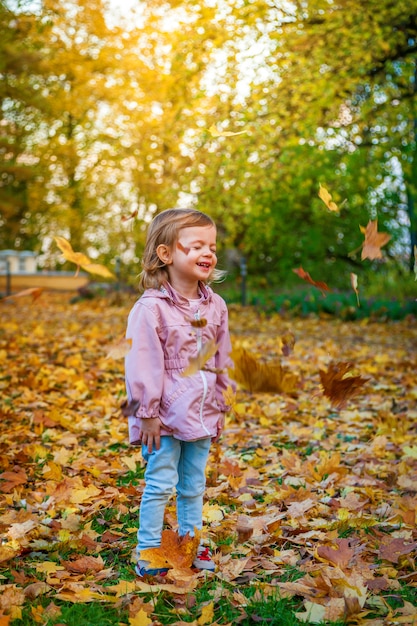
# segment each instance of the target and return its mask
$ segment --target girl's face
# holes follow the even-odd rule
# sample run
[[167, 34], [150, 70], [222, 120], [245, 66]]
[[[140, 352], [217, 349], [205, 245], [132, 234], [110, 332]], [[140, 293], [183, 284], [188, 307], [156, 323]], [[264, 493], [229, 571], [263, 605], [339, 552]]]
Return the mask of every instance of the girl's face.
[[213, 271], [217, 263], [216, 248], [216, 230], [215, 226], [210, 225], [206, 226], [199, 226], [180, 229], [177, 241], [173, 249], [166, 249], [166, 260], [163, 259], [167, 265], [171, 285], [181, 293], [185, 295], [189, 295], [188, 290], [192, 288], [196, 288], [198, 281], [202, 281], [206, 282]]

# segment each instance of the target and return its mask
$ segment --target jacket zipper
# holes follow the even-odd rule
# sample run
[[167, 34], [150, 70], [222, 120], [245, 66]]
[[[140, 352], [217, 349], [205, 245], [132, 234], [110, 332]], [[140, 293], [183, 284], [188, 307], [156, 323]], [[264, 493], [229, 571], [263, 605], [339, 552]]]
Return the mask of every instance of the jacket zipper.
[[[200, 375], [202, 379], [203, 385], [203, 393], [200, 405], [199, 417], [201, 425], [209, 436], [211, 436], [211, 434], [204, 424], [203, 414], [203, 410], [208, 391], [208, 387], [207, 378], [204, 372], [200, 369]], [[200, 351], [202, 347], [202, 330], [199, 328], [196, 329], [197, 345], [197, 350]], [[197, 310], [194, 315], [195, 320], [200, 320], [200, 312], [201, 311]]]

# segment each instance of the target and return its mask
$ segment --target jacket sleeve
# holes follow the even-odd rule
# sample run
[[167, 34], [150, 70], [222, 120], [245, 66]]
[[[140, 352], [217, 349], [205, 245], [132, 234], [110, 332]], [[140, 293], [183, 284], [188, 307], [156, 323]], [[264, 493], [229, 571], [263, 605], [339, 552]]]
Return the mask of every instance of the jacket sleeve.
[[224, 396], [224, 392], [230, 387], [234, 393], [236, 389], [236, 384], [229, 377], [227, 370], [233, 367], [233, 363], [230, 354], [232, 349], [228, 324], [228, 312], [226, 304], [223, 302], [221, 317], [221, 323], [219, 328], [217, 337], [218, 351], [216, 355], [216, 367], [224, 372], [217, 375], [216, 386], [216, 399], [221, 411], [226, 412], [230, 409], [230, 405], [226, 403]]
[[125, 358], [125, 381], [129, 406], [133, 407], [133, 415], [129, 417], [129, 429], [140, 426], [140, 419], [158, 417], [164, 377], [164, 354], [158, 331], [158, 317], [155, 312], [145, 305], [138, 301], [129, 314], [127, 326], [126, 337], [132, 339], [132, 346]]

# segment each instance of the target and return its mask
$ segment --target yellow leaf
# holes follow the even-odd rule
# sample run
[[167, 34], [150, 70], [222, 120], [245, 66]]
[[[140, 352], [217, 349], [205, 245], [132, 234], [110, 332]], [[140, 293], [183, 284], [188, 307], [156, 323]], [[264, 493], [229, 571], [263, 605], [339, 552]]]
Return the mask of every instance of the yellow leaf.
[[196, 357], [190, 357], [189, 364], [182, 373], [183, 377], [191, 376], [204, 368], [205, 363], [217, 353], [218, 347], [214, 340], [209, 340], [202, 346], [198, 353]]
[[206, 624], [213, 624], [214, 620], [214, 604], [212, 600], [211, 602], [203, 607], [201, 615], [198, 619], [197, 622], [199, 626]]
[[355, 273], [351, 273], [350, 275], [351, 283], [352, 287], [356, 294], [358, 307], [360, 306], [359, 294], [358, 289], [358, 278], [356, 274]]
[[61, 566], [55, 562], [47, 561], [44, 562], [36, 564], [36, 568], [37, 572], [41, 573], [45, 573], [49, 575], [55, 573], [58, 571], [66, 570], [63, 566]]
[[82, 253], [78, 252], [74, 252], [70, 243], [64, 238], [59, 236], [54, 238], [58, 246], [62, 252], [65, 259], [76, 264], [76, 265], [81, 266], [89, 265], [91, 263], [88, 257]]
[[102, 491], [93, 485], [89, 485], [87, 488], [79, 489], [74, 489], [70, 496], [70, 502], [74, 504], [79, 504], [99, 495]]
[[142, 609], [140, 609], [137, 614], [133, 617], [129, 617], [129, 625], [132, 626], [148, 626], [153, 623], [152, 619], [150, 619], [146, 612]]
[[115, 278], [115, 275], [103, 265], [99, 264], [96, 264], [88, 262], [88, 264], [80, 263], [81, 267], [86, 271], [92, 274], [107, 278]]
[[319, 192], [318, 194], [320, 198], [325, 204], [329, 210], [335, 212], [339, 212], [339, 208], [336, 203], [332, 201], [332, 197], [325, 187], [320, 184]]

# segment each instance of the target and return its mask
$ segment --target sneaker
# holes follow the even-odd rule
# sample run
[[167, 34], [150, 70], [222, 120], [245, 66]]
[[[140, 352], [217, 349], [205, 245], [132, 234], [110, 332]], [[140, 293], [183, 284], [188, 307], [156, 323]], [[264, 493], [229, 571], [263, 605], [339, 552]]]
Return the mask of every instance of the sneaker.
[[139, 577], [143, 577], [147, 575], [152, 576], [164, 576], [168, 573], [168, 568], [149, 568], [149, 561], [142, 560], [138, 560], [135, 566], [135, 572]]
[[216, 566], [212, 559], [212, 555], [210, 550], [207, 546], [200, 545], [198, 548], [196, 557], [193, 562], [193, 567], [197, 569], [202, 570], [214, 571]]

